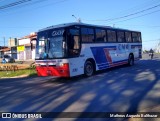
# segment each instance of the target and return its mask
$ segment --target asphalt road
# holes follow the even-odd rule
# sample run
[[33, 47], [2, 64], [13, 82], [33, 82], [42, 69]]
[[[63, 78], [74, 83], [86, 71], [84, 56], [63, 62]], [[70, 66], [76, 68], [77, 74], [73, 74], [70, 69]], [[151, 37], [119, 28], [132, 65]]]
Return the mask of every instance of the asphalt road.
[[155, 55], [153, 60], [149, 59], [148, 55], [143, 55], [143, 59], [136, 62], [134, 66], [131, 67], [125, 66], [118, 67], [106, 70], [105, 71], [96, 73], [94, 76], [87, 78], [83, 76], [75, 77], [71, 79], [44, 77], [21, 78], [11, 79], [0, 79], [0, 112], [132, 112], [130, 111], [139, 112], [160, 112], [160, 55]]

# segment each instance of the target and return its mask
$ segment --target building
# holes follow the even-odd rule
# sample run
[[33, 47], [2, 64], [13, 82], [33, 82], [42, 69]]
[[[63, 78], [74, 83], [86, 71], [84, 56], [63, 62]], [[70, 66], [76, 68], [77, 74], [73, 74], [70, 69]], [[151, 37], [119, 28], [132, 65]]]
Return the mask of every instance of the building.
[[10, 48], [9, 48], [5, 46], [0, 46], [0, 58], [2, 58], [4, 54], [10, 54], [11, 52]]
[[18, 58], [16, 59], [21, 60], [34, 60], [35, 58], [35, 49], [37, 34], [35, 33], [31, 33], [30, 35], [23, 37], [19, 39], [18, 40], [17, 52], [18, 54], [17, 53]]
[[16, 38], [10, 38], [8, 41], [8, 47], [9, 47], [11, 51], [10, 55], [15, 59], [17, 59], [17, 53], [18, 39]]
[[18, 41], [17, 38], [10, 38], [8, 41], [8, 47], [17, 46], [18, 45]]

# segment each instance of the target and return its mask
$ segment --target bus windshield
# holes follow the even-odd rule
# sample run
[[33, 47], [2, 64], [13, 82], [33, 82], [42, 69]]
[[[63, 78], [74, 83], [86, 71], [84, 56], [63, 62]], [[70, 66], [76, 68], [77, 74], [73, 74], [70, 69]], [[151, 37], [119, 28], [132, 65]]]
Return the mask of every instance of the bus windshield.
[[48, 54], [48, 58], [60, 58], [64, 56], [63, 41], [63, 36], [57, 36], [55, 37], [49, 38], [49, 43], [48, 48], [49, 46]]
[[47, 58], [49, 59], [60, 58], [64, 57], [65, 43], [64, 29], [60, 29], [58, 30], [49, 30], [44, 32], [40, 32], [38, 33], [38, 37], [36, 49], [36, 59], [47, 59]]
[[38, 38], [36, 45], [36, 59], [43, 59], [47, 58], [47, 37], [45, 33], [39, 33]]

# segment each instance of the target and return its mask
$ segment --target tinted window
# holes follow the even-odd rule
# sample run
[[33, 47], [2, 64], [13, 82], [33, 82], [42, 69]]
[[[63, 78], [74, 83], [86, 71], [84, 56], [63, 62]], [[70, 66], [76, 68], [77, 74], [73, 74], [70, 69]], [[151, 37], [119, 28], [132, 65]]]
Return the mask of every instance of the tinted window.
[[118, 42], [125, 42], [125, 37], [124, 32], [122, 32], [118, 31], [117, 34]]
[[81, 28], [81, 29], [82, 42], [94, 42], [94, 30], [90, 28]]
[[131, 32], [125, 32], [126, 43], [127, 42], [132, 42], [131, 36]]
[[79, 30], [77, 29], [70, 29], [67, 37], [68, 52], [68, 54], [71, 58], [71, 55], [73, 57], [74, 56], [78, 56], [79, 55], [80, 47], [80, 43]]
[[141, 37], [141, 33], [138, 33], [138, 36], [139, 42], [142, 42]]
[[79, 30], [75, 29], [70, 29], [71, 38], [70, 43], [72, 45], [74, 45], [70, 48], [73, 49], [79, 49], [80, 47], [80, 43], [79, 34]]
[[70, 33], [73, 35], [79, 35], [79, 30], [77, 29], [70, 29]]
[[132, 32], [132, 36], [133, 42], [140, 42], [141, 40], [140, 34], [136, 32]]
[[112, 30], [107, 30], [108, 40], [108, 42], [116, 42], [116, 32]]
[[96, 29], [96, 42], [106, 42], [106, 31], [101, 29]]

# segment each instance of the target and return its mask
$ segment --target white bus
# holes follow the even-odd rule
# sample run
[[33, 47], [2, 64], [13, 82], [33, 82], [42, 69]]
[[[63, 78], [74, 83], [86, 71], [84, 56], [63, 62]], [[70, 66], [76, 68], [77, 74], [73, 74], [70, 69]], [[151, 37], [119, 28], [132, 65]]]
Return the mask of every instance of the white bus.
[[126, 64], [130, 65], [130, 66], [134, 65], [134, 61], [139, 60], [141, 57], [142, 45], [141, 32], [128, 30], [126, 29], [115, 28], [107, 26], [103, 26], [93, 25], [81, 23], [66, 23], [68, 24], [63, 24], [49, 27], [41, 30], [37, 33], [36, 54], [36, 68], [38, 76], [52, 76], [67, 77], [71, 77], [83, 74], [87, 76], [93, 75], [95, 71], [101, 70], [121, 65]]

